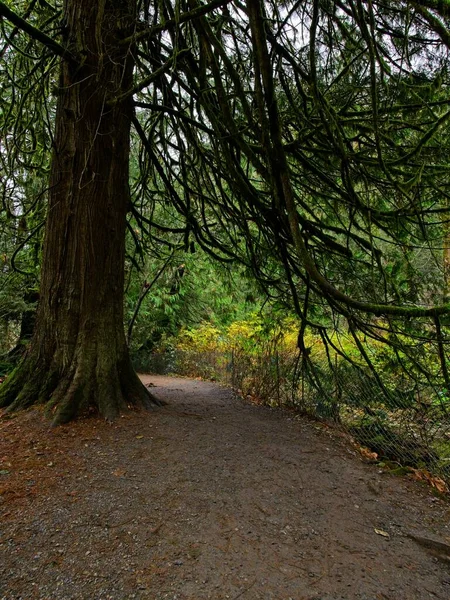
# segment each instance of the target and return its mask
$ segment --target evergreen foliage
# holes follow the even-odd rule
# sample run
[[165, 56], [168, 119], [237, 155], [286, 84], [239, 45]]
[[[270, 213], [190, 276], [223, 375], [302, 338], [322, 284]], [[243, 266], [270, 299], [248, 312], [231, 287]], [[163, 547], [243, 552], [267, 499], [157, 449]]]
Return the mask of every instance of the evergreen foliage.
[[[400, 369], [416, 384], [450, 389], [447, 355], [450, 267], [448, 128], [450, 113], [448, 57], [450, 9], [447, 2], [319, 1], [214, 0], [203, 4], [195, 0], [126, 0], [109, 5], [101, 1], [83, 5], [83, 15], [95, 30], [95, 62], [77, 31], [69, 0], [19, 2], [1, 1], [0, 78], [4, 92], [0, 104], [0, 158], [2, 166], [2, 223], [10, 229], [7, 255], [14, 267], [37, 274], [46, 197], [56, 199], [58, 180], [55, 161], [64, 156], [53, 131], [63, 123], [79, 123], [63, 100], [70, 92], [58, 75], [59, 71], [81, 95], [90, 90], [92, 76], [106, 89], [97, 127], [82, 150], [88, 162], [98, 131], [112, 141], [129, 139], [125, 130], [132, 122], [130, 150], [130, 202], [128, 217], [128, 268], [136, 268], [150, 251], [160, 257], [161, 266], [144, 267], [140, 284], [133, 280], [129, 287], [138, 301], [166, 262], [157, 286], [145, 295], [163, 326], [174, 332], [190, 318], [178, 318], [185, 305], [191, 312], [193, 291], [181, 284], [172, 294], [178, 268], [198, 255], [190, 253], [199, 249], [226, 266], [238, 264], [251, 273], [267, 298], [297, 315], [300, 323], [298, 341], [304, 368], [316, 380], [307, 335], [318, 335], [327, 349], [356, 362], [338, 336], [348, 333], [383, 395], [390, 396], [378, 369], [361, 340], [370, 339], [390, 346]], [[122, 60], [130, 81], [124, 89], [124, 78], [114, 88], [104, 79]], [[91, 194], [96, 174], [83, 171], [79, 182]], [[124, 119], [104, 132], [101, 128], [115, 110]], [[55, 255], [63, 248], [50, 248]]]

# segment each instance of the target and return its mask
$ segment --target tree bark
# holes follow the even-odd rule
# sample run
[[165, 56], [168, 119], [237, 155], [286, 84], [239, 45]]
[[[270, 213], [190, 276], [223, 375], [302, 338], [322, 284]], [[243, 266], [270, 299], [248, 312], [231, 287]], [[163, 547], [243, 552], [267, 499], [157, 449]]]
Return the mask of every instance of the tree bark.
[[52, 412], [55, 424], [66, 422], [83, 412], [94, 409], [110, 421], [130, 405], [152, 406], [158, 403], [140, 382], [131, 365], [125, 338], [123, 316], [124, 267], [126, 215], [130, 203], [128, 175], [132, 106], [130, 97], [119, 98], [132, 87], [133, 63], [133, 46], [124, 47], [117, 42], [133, 34], [136, 18], [136, 0], [65, 0], [65, 44], [78, 63], [62, 60], [56, 116], [54, 151], [51, 170], [49, 207], [44, 246], [40, 298], [34, 335], [24, 360], [0, 388], [0, 406], [13, 410], [44, 402]]
[[32, 337], [36, 320], [36, 309], [35, 305], [39, 298], [39, 294], [35, 291], [29, 290], [25, 292], [23, 299], [26, 304], [26, 309], [22, 312], [19, 338], [16, 344], [7, 354], [7, 360], [14, 364], [16, 364], [24, 354], [27, 346]]

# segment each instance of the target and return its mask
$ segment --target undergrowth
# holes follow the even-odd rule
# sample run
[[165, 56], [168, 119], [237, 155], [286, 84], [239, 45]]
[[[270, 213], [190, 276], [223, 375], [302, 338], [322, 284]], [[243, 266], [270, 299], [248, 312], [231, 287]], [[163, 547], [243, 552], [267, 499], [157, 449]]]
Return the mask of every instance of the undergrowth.
[[[255, 403], [289, 408], [328, 422], [350, 433], [358, 442], [377, 454], [380, 460], [394, 461], [400, 465], [428, 470], [450, 481], [450, 400], [444, 388], [422, 381], [417, 377], [406, 378], [404, 370], [395, 370], [398, 359], [393, 350], [381, 342], [361, 337], [361, 341], [372, 362], [383, 375], [382, 387], [362, 358], [353, 338], [345, 333], [335, 333], [333, 342], [340, 351], [331, 353], [318, 336], [306, 333], [304, 338], [308, 356], [302, 355], [297, 348], [298, 326], [293, 319], [268, 320], [254, 314], [251, 318], [220, 328], [206, 322], [195, 328], [183, 330], [177, 338], [163, 340], [157, 352], [153, 352], [147, 364], [139, 365], [146, 371], [172, 372], [182, 375], [216, 380], [232, 386], [243, 396]], [[430, 354], [429, 361], [438, 370], [438, 357]], [[344, 358], [343, 353], [350, 357], [352, 364]]]

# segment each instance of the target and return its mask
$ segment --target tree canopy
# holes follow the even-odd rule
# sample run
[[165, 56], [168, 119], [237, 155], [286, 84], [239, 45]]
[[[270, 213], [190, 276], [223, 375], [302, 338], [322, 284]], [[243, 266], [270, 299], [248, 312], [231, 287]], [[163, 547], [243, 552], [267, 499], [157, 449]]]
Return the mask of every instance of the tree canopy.
[[[445, 346], [450, 291], [449, 162], [450, 75], [448, 66], [450, 5], [447, 1], [329, 0], [266, 1], [214, 0], [206, 4], [193, 0], [126, 0], [114, 2], [118, 26], [111, 43], [104, 15], [113, 9], [101, 0], [89, 3], [96, 16], [92, 23], [101, 49], [94, 69], [89, 46], [78, 39], [71, 2], [32, 0], [28, 2], [0, 2], [1, 27], [0, 74], [3, 90], [0, 113], [3, 216], [6, 224], [26, 219], [27, 235], [16, 236], [19, 249], [28, 246], [43, 227], [42, 204], [57, 182], [49, 177], [50, 162], [55, 161], [55, 121], [73, 118], [68, 107], [57, 114], [56, 103], [67, 90], [58, 72], [63, 68], [72, 76], [87, 69], [87, 78], [105, 77], [105, 63], [122, 60], [127, 85], [105, 86], [101, 116], [130, 105], [130, 155], [137, 165], [123, 175], [129, 180], [128, 233], [141, 252], [147, 243], [159, 248], [201, 249], [224, 263], [238, 261], [250, 270], [268, 297], [294, 309], [300, 320], [298, 347], [308, 361], [304, 333], [309, 327], [319, 332], [325, 343], [342, 353], [330, 333], [345, 326], [352, 333], [364, 359], [374, 369], [361, 341], [361, 333], [391, 344], [403, 369], [414, 379], [439, 380], [450, 388]], [[431, 373], [425, 358], [430, 349], [440, 357], [440, 373]], [[20, 250], [13, 255], [12, 266], [20, 269]], [[85, 80], [75, 78], [72, 85], [83, 86]], [[85, 153], [92, 152], [86, 139]]]

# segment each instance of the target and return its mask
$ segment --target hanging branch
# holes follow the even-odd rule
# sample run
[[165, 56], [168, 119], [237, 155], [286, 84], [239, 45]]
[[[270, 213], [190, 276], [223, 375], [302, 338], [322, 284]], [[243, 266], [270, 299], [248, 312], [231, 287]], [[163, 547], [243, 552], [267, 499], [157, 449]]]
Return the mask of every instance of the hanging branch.
[[[390, 315], [414, 317], [436, 316], [450, 313], [450, 304], [426, 308], [397, 306], [364, 302], [353, 298], [334, 287], [319, 271], [307, 248], [300, 230], [300, 226], [286, 157], [282, 142], [280, 121], [277, 101], [274, 90], [273, 74], [271, 70], [261, 6], [258, 0], [248, 0], [247, 3], [255, 51], [255, 67], [260, 74], [264, 91], [264, 100], [269, 120], [272, 146], [266, 149], [272, 158], [274, 175], [276, 182], [274, 191], [281, 189], [288, 216], [292, 238], [299, 256], [306, 271], [311, 278], [319, 287], [325, 295], [347, 306], [369, 314], [380, 315]], [[313, 26], [317, 26], [318, 12], [318, 0], [314, 2], [315, 11], [313, 19]]]
[[447, 394], [450, 394], [450, 380], [447, 363], [447, 359], [445, 353], [442, 333], [440, 321], [439, 317], [436, 315], [434, 319], [435, 326], [436, 330], [436, 336], [438, 347], [438, 351], [441, 368], [445, 384]]
[[167, 267], [173, 257], [173, 251], [161, 268], [150, 283], [145, 282], [142, 290], [137, 302], [132, 316], [129, 323], [126, 336], [128, 347], [130, 344], [133, 330], [135, 322], [139, 313], [141, 306], [145, 298], [151, 290], [156, 283]]
[[6, 18], [9, 21], [14, 25], [29, 35], [29, 36], [38, 41], [48, 48], [55, 54], [66, 60], [75, 63], [77, 62], [75, 58], [68, 49], [65, 48], [55, 40], [22, 18], [9, 8], [7, 7], [5, 3], [0, 0], [0, 17]]

